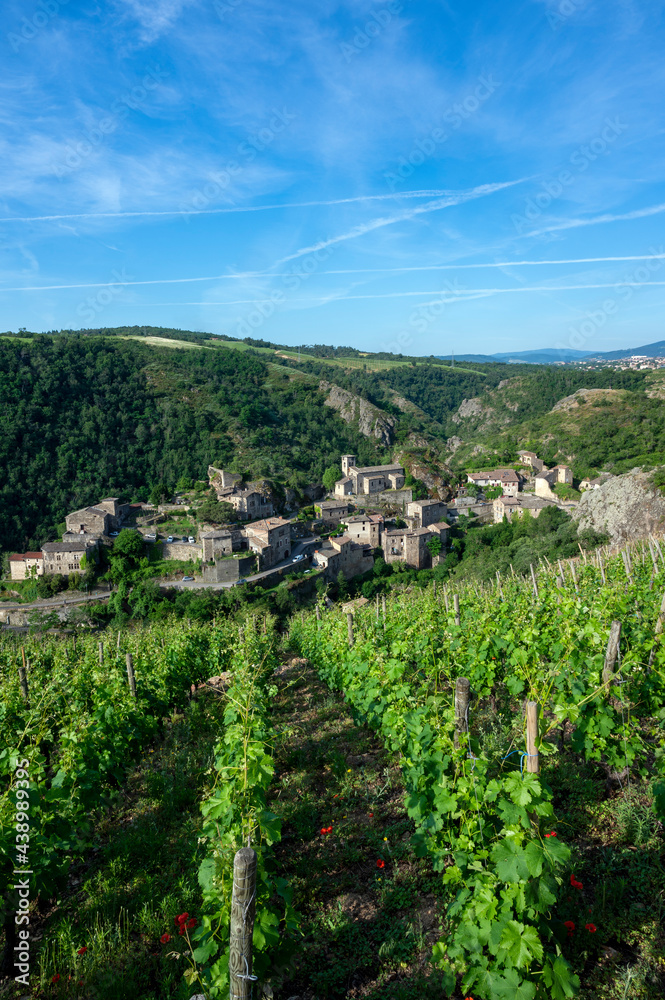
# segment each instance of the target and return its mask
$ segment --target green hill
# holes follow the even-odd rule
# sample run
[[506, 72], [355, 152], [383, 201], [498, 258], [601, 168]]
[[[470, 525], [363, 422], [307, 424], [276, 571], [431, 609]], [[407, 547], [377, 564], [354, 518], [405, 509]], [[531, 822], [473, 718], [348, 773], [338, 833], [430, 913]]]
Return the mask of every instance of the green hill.
[[[399, 452], [408, 467], [429, 469], [450, 479], [450, 471], [493, 461], [514, 462], [518, 447], [531, 446], [545, 458], [571, 460], [578, 475], [604, 468], [620, 471], [635, 464], [658, 464], [665, 454], [665, 426], [658, 374], [494, 363], [452, 367], [436, 359], [364, 354], [354, 349], [317, 345], [300, 350], [258, 340], [236, 341], [208, 334], [149, 327], [0, 335], [0, 392], [4, 404], [0, 418], [0, 548], [6, 551], [35, 547], [53, 536], [65, 513], [113, 493], [128, 500], [145, 498], [154, 482], [174, 485], [181, 476], [204, 479], [208, 464], [227, 467], [250, 478], [265, 478], [298, 490], [315, 481], [346, 452], [354, 452], [362, 464], [380, 464]], [[554, 410], [556, 404], [579, 389], [611, 389], [608, 393]]]

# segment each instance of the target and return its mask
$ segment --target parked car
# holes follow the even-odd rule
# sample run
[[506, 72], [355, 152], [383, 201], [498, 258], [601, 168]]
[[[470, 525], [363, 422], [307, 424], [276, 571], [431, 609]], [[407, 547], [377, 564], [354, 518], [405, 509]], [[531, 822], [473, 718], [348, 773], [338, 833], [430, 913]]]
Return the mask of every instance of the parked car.
[[183, 536], [182, 538], [182, 542], [186, 543], [188, 542], [188, 538], [187, 536]]
[[190, 582], [194, 580], [194, 577], [190, 576], [185, 576], [181, 579], [183, 579], [183, 582]]
[[169, 543], [173, 543], [174, 541], [174, 537], [171, 535], [169, 535], [166, 540], [168, 544]]
[[114, 537], [118, 536], [119, 532], [117, 531], [112, 531], [108, 534], [110, 534], [110, 537]]
[[196, 540], [194, 536], [189, 536], [188, 541], [191, 544], [195, 544]]
[[296, 563], [300, 561], [304, 558], [302, 554], [300, 554], [296, 556], [292, 559], [292, 563]]
[[150, 534], [145, 534], [144, 537], [145, 541], [150, 542], [155, 542], [157, 538], [157, 535], [153, 533], [148, 533]]

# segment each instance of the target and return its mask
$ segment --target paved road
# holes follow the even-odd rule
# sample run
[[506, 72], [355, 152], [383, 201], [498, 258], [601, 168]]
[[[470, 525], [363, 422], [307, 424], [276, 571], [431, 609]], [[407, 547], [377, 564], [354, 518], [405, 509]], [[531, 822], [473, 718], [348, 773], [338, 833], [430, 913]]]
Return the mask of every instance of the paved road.
[[110, 592], [106, 590], [104, 591], [95, 591], [87, 595], [83, 594], [65, 597], [61, 595], [51, 598], [38, 600], [29, 604], [12, 602], [0, 602], [0, 611], [18, 611], [49, 610], [80, 605], [92, 601], [106, 600], [110, 597]]

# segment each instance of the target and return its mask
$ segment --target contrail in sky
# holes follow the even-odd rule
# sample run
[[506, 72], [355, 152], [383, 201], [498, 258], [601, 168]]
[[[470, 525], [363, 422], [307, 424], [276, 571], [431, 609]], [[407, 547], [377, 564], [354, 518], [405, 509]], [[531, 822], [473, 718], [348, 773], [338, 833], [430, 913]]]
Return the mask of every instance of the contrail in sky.
[[[158, 217], [184, 215], [217, 215], [311, 207], [321, 207], [362, 202], [422, 198], [451, 198], [464, 196], [468, 192], [446, 189], [438, 190], [434, 189], [369, 195], [363, 195], [346, 198], [253, 206], [229, 206], [197, 210], [184, 206], [178, 209], [151, 211], [91, 212], [21, 217], [8, 217], [0, 218], [0, 222], [31, 222], [54, 221], [78, 219]], [[503, 185], [486, 185], [497, 189], [501, 187], [521, 183], [520, 179]]]
[[[665, 252], [639, 255], [584, 258], [536, 261], [511, 261], [484, 263], [429, 265], [413, 267], [344, 269], [336, 270], [323, 270], [317, 273], [321, 275], [376, 273], [393, 273], [419, 271], [490, 268], [588, 263], [622, 262], [665, 259]], [[0, 292], [37, 291], [111, 287], [128, 287], [164, 284], [179, 284], [209, 282], [227, 280], [243, 280], [254, 278], [292, 277], [294, 272], [278, 272], [253, 271], [229, 274], [184, 278], [173, 278], [65, 284], [0, 288]], [[612, 287], [619, 282], [608, 285], [577, 285], [572, 288]], [[506, 289], [502, 291], [516, 291], [520, 289]], [[420, 293], [395, 293], [399, 294], [422, 294]]]

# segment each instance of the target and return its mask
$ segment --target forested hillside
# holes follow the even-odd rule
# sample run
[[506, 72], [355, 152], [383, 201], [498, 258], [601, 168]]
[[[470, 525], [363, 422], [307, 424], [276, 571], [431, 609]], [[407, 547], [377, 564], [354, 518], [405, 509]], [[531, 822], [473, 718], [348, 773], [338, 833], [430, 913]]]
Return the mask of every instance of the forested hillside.
[[0, 549], [28, 549], [47, 540], [66, 513], [113, 493], [127, 499], [146, 498], [151, 482], [175, 483], [181, 475], [204, 479], [209, 462], [296, 485], [319, 480], [326, 467], [337, 462], [342, 452], [354, 451], [364, 463], [378, 462], [384, 453], [326, 407], [316, 382], [271, 369], [257, 355], [203, 347], [184, 350], [157, 348], [132, 340], [71, 335], [15, 341], [0, 337], [0, 520]]

